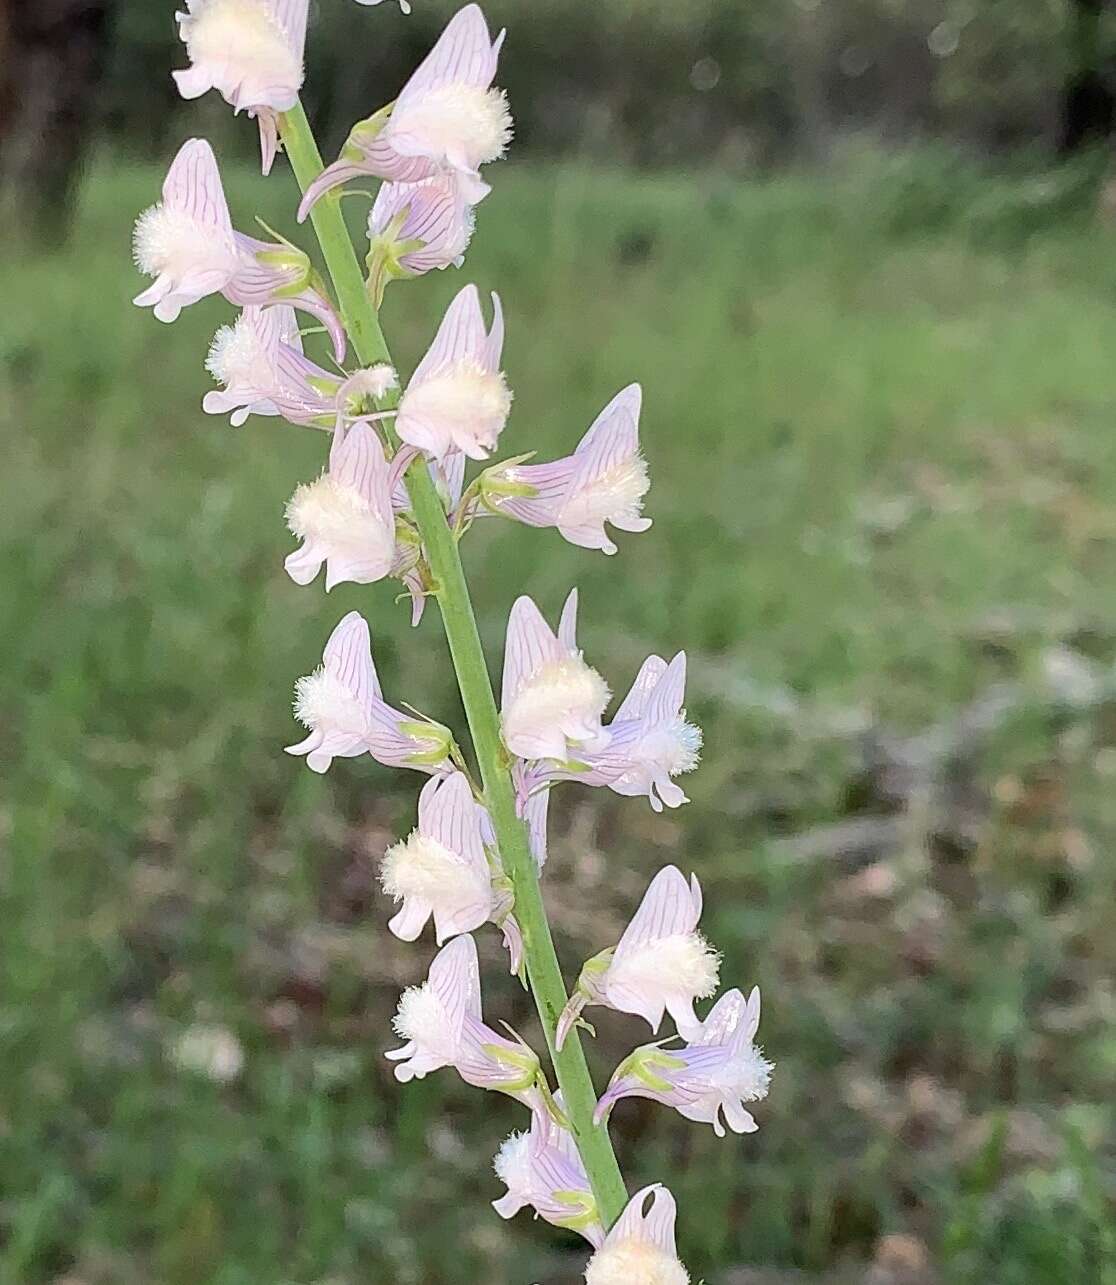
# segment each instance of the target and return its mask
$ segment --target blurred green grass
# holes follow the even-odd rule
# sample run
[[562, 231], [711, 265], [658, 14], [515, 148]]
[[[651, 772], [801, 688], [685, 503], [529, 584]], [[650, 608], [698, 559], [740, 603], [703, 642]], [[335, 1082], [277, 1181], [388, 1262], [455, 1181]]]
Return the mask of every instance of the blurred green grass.
[[[691, 654], [690, 712], [706, 729], [706, 759], [683, 813], [657, 819], [639, 803], [564, 791], [557, 802], [549, 888], [568, 966], [607, 943], [653, 869], [670, 859], [701, 874], [727, 982], [764, 988], [764, 1042], [779, 1068], [758, 1136], [723, 1142], [636, 1104], [615, 1118], [631, 1180], [668, 1180], [682, 1199], [684, 1247], [696, 1279], [728, 1285], [737, 1264], [823, 1269], [871, 1260], [889, 1233], [916, 1236], [944, 1279], [1009, 1284], [1116, 1280], [1113, 1234], [1113, 856], [1116, 720], [1107, 698], [1075, 710], [1044, 687], [1051, 654], [1106, 675], [1116, 657], [1115, 255], [1114, 234], [1065, 188], [966, 179], [962, 197], [912, 216], [958, 183], [927, 162], [741, 185], [706, 177], [638, 177], [567, 167], [504, 167], [463, 273], [390, 289], [383, 319], [403, 370], [419, 357], [444, 302], [465, 279], [501, 291], [510, 322], [505, 364], [517, 398], [504, 449], [564, 453], [619, 386], [642, 380], [654, 526], [610, 560], [493, 521], [476, 527], [465, 550], [483, 632], [496, 664], [508, 605], [526, 589], [553, 615], [571, 583], [582, 589], [582, 644], [618, 691], [648, 651]], [[53, 253], [11, 242], [1, 250], [0, 405], [7, 455], [0, 504], [3, 767], [0, 966], [0, 1280], [126, 1285], [572, 1280], [580, 1260], [572, 1242], [488, 1216], [490, 1153], [520, 1117], [441, 1076], [399, 1091], [381, 1058], [397, 988], [423, 974], [430, 952], [391, 941], [373, 872], [384, 843], [408, 826], [417, 785], [366, 763], [340, 763], [322, 780], [280, 752], [295, 736], [289, 693], [345, 610], [368, 614], [389, 695], [461, 724], [434, 613], [412, 634], [390, 585], [298, 590], [282, 573], [284, 500], [322, 465], [324, 437], [260, 419], [238, 432], [200, 413], [205, 345], [227, 309], [207, 300], [167, 329], [127, 302], [139, 287], [128, 260], [130, 219], [156, 196], [160, 174], [104, 160], [88, 179], [71, 243]], [[940, 724], [1006, 680], [1025, 693], [1017, 710], [975, 752], [961, 788], [979, 801], [973, 842], [943, 852], [908, 805], [896, 841], [865, 871], [802, 853], [828, 822], [888, 815], [865, 746]], [[229, 1087], [175, 1069], [167, 1045], [195, 1022], [228, 1027], [245, 1048], [245, 1073]], [[287, 179], [228, 175], [233, 212], [293, 232]], [[533, 1035], [529, 1004], [509, 982], [493, 981], [488, 1006]], [[603, 1021], [595, 1068], [605, 1076], [639, 1029]]]

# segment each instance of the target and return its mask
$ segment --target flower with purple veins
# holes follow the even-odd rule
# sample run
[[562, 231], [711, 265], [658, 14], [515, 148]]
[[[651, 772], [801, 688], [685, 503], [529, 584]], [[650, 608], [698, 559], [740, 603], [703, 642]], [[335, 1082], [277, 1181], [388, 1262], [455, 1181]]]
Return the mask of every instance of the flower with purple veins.
[[523, 595], [513, 604], [508, 620], [502, 688], [501, 725], [505, 745], [511, 753], [527, 760], [542, 759], [568, 760], [575, 750], [603, 749], [608, 743], [608, 734], [601, 728], [601, 718], [610, 694], [604, 679], [584, 661], [576, 643], [577, 590], [572, 590], [564, 606], [557, 634], [547, 624], [532, 599]]
[[335, 428], [328, 469], [314, 482], [300, 485], [286, 507], [289, 530], [303, 542], [301, 548], [288, 556], [283, 565], [293, 581], [301, 585], [309, 584], [326, 564], [326, 591], [343, 582], [371, 584], [389, 575], [396, 561], [395, 519], [392, 507], [388, 464], [381, 441], [371, 425], [361, 420], [348, 429]]
[[[556, 1122], [548, 1105], [539, 1102], [532, 1109], [530, 1132], [514, 1132], [503, 1143], [494, 1160], [495, 1173], [507, 1188], [506, 1194], [492, 1205], [501, 1218], [510, 1219], [525, 1208], [532, 1208], [538, 1216], [553, 1225], [578, 1232], [595, 1247], [601, 1247], [605, 1236], [587, 1174], [570, 1131]], [[556, 1104], [561, 1111], [561, 1094], [556, 1096]]]
[[308, 186], [299, 209], [300, 222], [324, 193], [352, 178], [371, 175], [395, 182], [413, 183], [438, 174], [448, 174], [458, 183], [465, 201], [474, 206], [491, 190], [479, 175], [480, 166], [503, 156], [513, 127], [504, 92], [491, 88], [505, 32], [492, 40], [482, 11], [477, 4], [468, 4], [451, 19], [426, 59], [417, 68], [392, 105], [355, 125], [338, 159]]
[[278, 114], [294, 108], [304, 77], [304, 54], [309, 0], [187, 0], [187, 11], [176, 13], [180, 37], [185, 44], [191, 67], [171, 73], [183, 98], [195, 99], [214, 87], [237, 112], [244, 110], [259, 122], [263, 174], [269, 174], [278, 146]]
[[512, 396], [500, 367], [504, 336], [503, 316], [499, 296], [492, 293], [493, 319], [491, 329], [486, 328], [476, 287], [468, 284], [450, 303], [432, 344], [414, 372], [400, 400], [395, 427], [401, 440], [441, 460], [456, 450], [474, 459], [485, 459], [496, 444], [510, 412]]
[[481, 811], [467, 778], [460, 771], [428, 782], [419, 795], [417, 827], [408, 838], [387, 849], [381, 868], [381, 883], [385, 892], [403, 905], [387, 927], [400, 939], [414, 942], [433, 916], [438, 946], [453, 936], [473, 931], [489, 920], [494, 904], [492, 877], [482, 835]]
[[739, 989], [730, 990], [719, 999], [684, 1049], [665, 1048], [662, 1044], [646, 1045], [635, 1051], [618, 1067], [599, 1102], [595, 1117], [598, 1124], [607, 1117], [615, 1103], [626, 1097], [645, 1097], [672, 1107], [691, 1120], [711, 1124], [718, 1137], [726, 1136], [725, 1122], [735, 1133], [752, 1133], [759, 1127], [744, 1105], [767, 1097], [773, 1066], [754, 1043], [760, 1017], [760, 992], [755, 987], [747, 1000]]
[[154, 278], [154, 283], [133, 300], [140, 307], [152, 307], [158, 320], [173, 323], [182, 309], [211, 294], [223, 291], [242, 264], [215, 156], [208, 142], [192, 138], [183, 145], [172, 163], [163, 184], [161, 201], [142, 212], [136, 221], [133, 242], [134, 261], [141, 272]]
[[316, 280], [307, 255], [290, 243], [267, 243], [234, 231], [215, 155], [208, 141], [191, 138], [180, 148], [164, 180], [161, 200], [141, 213], [134, 224], [133, 251], [136, 267], [155, 281], [132, 301], [141, 307], [152, 307], [159, 321], [174, 322], [183, 308], [217, 292], [241, 308], [286, 304], [315, 316], [329, 331], [336, 360], [342, 362], [347, 347], [342, 323]]
[[617, 946], [596, 956], [584, 966], [576, 989], [559, 1021], [557, 1037], [560, 1049], [584, 1007], [594, 1004], [643, 1017], [656, 1033], [668, 1011], [684, 1038], [694, 1038], [702, 1029], [694, 1011], [694, 1001], [714, 995], [718, 982], [720, 957], [697, 929], [702, 909], [701, 888], [694, 874], [688, 883], [677, 867], [669, 866], [657, 873]]
[[652, 526], [651, 519], [642, 516], [642, 503], [650, 485], [646, 464], [639, 451], [638, 428], [642, 394], [639, 384], [632, 384], [617, 394], [596, 419], [571, 456], [546, 464], [513, 464], [503, 469], [493, 469], [485, 476], [484, 493], [494, 510], [536, 527], [556, 527], [561, 535], [573, 544], [613, 555], [618, 549], [605, 530], [606, 522], [624, 531], [640, 533]]
[[451, 770], [449, 755], [453, 742], [451, 733], [443, 725], [406, 716], [384, 702], [371, 653], [371, 639], [366, 621], [356, 611], [348, 613], [333, 631], [326, 645], [321, 666], [296, 684], [295, 715], [311, 731], [308, 737], [285, 752], [307, 757], [307, 764], [314, 772], [325, 773], [335, 757], [357, 757], [367, 752], [384, 766], [407, 767], [438, 775]]
[[483, 1022], [478, 956], [472, 935], [455, 936], [434, 958], [424, 984], [408, 988], [401, 997], [393, 1026], [405, 1045], [384, 1055], [396, 1063], [395, 1078], [404, 1083], [451, 1065], [470, 1086], [503, 1092], [532, 1107], [540, 1101], [538, 1058], [523, 1041], [507, 1040]]
[[473, 209], [462, 195], [457, 181], [450, 176], [436, 175], [415, 183], [383, 183], [369, 214], [368, 229], [370, 248], [367, 258], [369, 287], [378, 306], [388, 281], [416, 276], [451, 266], [460, 267], [473, 232], [475, 220]]
[[588, 1263], [585, 1274], [586, 1285], [689, 1285], [690, 1277], [677, 1255], [675, 1232], [677, 1205], [671, 1193], [659, 1183], [645, 1188], [632, 1197], [625, 1210]]
[[277, 416], [283, 414], [275, 400], [281, 377], [278, 370], [280, 344], [300, 344], [294, 310], [285, 304], [267, 309], [245, 308], [233, 324], [221, 326], [214, 336], [206, 361], [206, 369], [223, 388], [206, 393], [201, 404], [206, 414], [225, 414], [231, 412], [230, 421], [235, 428], [241, 426], [250, 415]]
[[664, 807], [676, 808], [690, 800], [672, 778], [693, 771], [699, 763], [702, 740], [701, 729], [687, 720], [684, 706], [687, 657], [680, 651], [668, 665], [662, 658], [653, 655], [644, 662], [629, 692], [609, 724], [610, 742], [602, 752], [582, 755], [582, 762], [587, 770], [565, 775], [584, 784], [605, 786], [624, 796], [646, 796], [656, 812]]

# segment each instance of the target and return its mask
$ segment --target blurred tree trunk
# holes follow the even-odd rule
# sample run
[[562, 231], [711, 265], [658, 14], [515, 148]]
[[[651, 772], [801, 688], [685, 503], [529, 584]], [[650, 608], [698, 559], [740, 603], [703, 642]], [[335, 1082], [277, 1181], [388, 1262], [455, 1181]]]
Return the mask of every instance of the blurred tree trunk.
[[39, 236], [54, 237], [64, 234], [71, 211], [74, 189], [96, 117], [96, 96], [107, 50], [110, 12], [116, 0], [0, 0], [0, 217], [14, 219]]
[[1101, 142], [1111, 135], [1116, 119], [1116, 99], [1104, 62], [1101, 35], [1101, 18], [1106, 6], [1106, 0], [1071, 0], [1071, 38], [1072, 42], [1070, 75], [1063, 89], [1059, 149], [1061, 155], [1069, 155], [1092, 143]]
[[807, 4], [794, 7], [794, 17], [790, 23], [788, 57], [792, 99], [797, 120], [796, 139], [797, 150], [811, 163], [824, 164], [829, 158], [832, 136], [826, 81], [826, 69], [830, 46], [829, 11], [821, 4], [810, 0]]

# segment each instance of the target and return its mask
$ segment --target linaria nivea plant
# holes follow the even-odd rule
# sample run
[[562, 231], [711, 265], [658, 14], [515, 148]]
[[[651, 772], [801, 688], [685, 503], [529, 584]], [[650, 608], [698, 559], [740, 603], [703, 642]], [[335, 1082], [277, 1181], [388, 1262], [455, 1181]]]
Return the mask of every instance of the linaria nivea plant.
[[[393, 1026], [403, 1046], [386, 1052], [403, 1082], [451, 1067], [470, 1085], [507, 1094], [529, 1111], [528, 1128], [509, 1137], [494, 1161], [506, 1194], [492, 1202], [505, 1219], [523, 1210], [582, 1235], [594, 1249], [584, 1272], [587, 1285], [685, 1285], [690, 1279], [675, 1250], [675, 1201], [658, 1183], [629, 1198], [607, 1134], [609, 1115], [626, 1096], [654, 1099], [723, 1134], [757, 1128], [745, 1105], [766, 1097], [772, 1068], [756, 1045], [760, 993], [729, 989], [701, 1019], [694, 1005], [717, 994], [721, 958], [698, 929], [703, 902], [699, 882], [671, 865], [655, 875], [622, 937], [586, 963], [570, 996], [560, 971], [541, 894], [550, 790], [567, 780], [647, 799], [656, 811], [688, 802], [675, 778], [697, 767], [702, 733], [684, 715], [685, 656], [647, 658], [610, 720], [610, 687], [576, 645], [577, 591], [570, 593], [555, 630], [528, 596], [510, 608], [500, 708], [491, 688], [460, 555], [460, 543], [476, 518], [496, 516], [558, 533], [582, 549], [618, 552], [606, 526], [637, 534], [652, 525], [642, 511], [650, 477], [639, 447], [640, 386], [632, 383], [613, 397], [566, 459], [534, 464], [524, 454], [484, 467], [466, 484], [466, 460], [487, 461], [500, 444], [513, 402], [501, 365], [505, 322], [497, 294], [488, 306], [471, 283], [456, 294], [411, 378], [399, 380], [379, 324], [378, 307], [388, 285], [464, 263], [478, 204], [491, 190], [480, 169], [503, 156], [513, 128], [506, 97], [493, 85], [504, 32], [493, 39], [477, 4], [463, 7], [395, 99], [355, 125], [336, 162], [324, 167], [299, 99], [309, 0], [189, 0], [178, 21], [189, 67], [173, 74], [186, 99], [213, 89], [258, 122], [265, 174], [282, 146], [302, 191], [298, 219], [311, 218], [332, 283], [332, 292], [303, 251], [285, 240], [261, 241], [234, 230], [213, 148], [201, 138], [185, 142], [169, 169], [160, 201], [138, 216], [134, 240], [135, 264], [154, 281], [134, 301], [169, 323], [189, 304], [217, 292], [243, 311], [214, 338], [206, 364], [220, 388], [203, 399], [206, 413], [277, 416], [333, 435], [322, 474], [298, 487], [286, 510], [298, 546], [283, 563], [296, 585], [368, 584], [392, 576], [407, 586], [416, 624], [429, 597], [438, 604], [469, 724], [478, 777], [445, 726], [388, 705], [377, 678], [368, 623], [352, 611], [332, 629], [319, 667], [296, 685], [295, 714], [309, 734], [287, 751], [322, 773], [337, 759], [363, 757], [427, 773], [414, 830], [383, 854], [381, 885], [399, 907], [387, 928], [406, 942], [431, 934], [439, 948], [424, 982], [403, 992]], [[533, 991], [557, 1086], [533, 1049], [485, 1023], [475, 934], [491, 924], [502, 931], [511, 966]], [[598, 1101], [580, 1042], [581, 1011], [590, 1004], [640, 1016], [657, 1036], [668, 1013], [678, 1034], [638, 1048], [623, 1061]], [[383, 180], [369, 214], [365, 275], [340, 213], [341, 188], [352, 178]], [[295, 310], [313, 314], [332, 341], [332, 369], [304, 355]]]

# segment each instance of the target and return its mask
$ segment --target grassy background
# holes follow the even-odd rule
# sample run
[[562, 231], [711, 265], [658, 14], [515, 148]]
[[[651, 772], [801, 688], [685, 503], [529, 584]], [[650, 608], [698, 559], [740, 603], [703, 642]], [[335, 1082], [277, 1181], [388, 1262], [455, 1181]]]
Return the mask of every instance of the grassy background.
[[[445, 299], [466, 278], [500, 289], [510, 318], [506, 365], [517, 398], [505, 452], [564, 453], [620, 385], [642, 380], [654, 526], [609, 561], [541, 533], [485, 522], [470, 535], [465, 556], [494, 664], [511, 599], [526, 589], [553, 615], [571, 583], [582, 588], [584, 650], [620, 691], [648, 651], [691, 655], [690, 713], [706, 728], [707, 759], [678, 815], [568, 786], [556, 800], [548, 893], [569, 969], [611, 940], [652, 871], [668, 860], [700, 872], [727, 982], [764, 988], [763, 1041], [779, 1067], [757, 1136], [724, 1141], [638, 1102], [617, 1111], [614, 1129], [632, 1182], [666, 1179], [682, 1200], [681, 1241], [696, 1282], [740, 1285], [751, 1266], [1004, 1285], [1116, 1282], [1113, 1212], [1116, 922], [1112, 904], [1116, 714], [1107, 687], [1116, 650], [1115, 244], [1069, 177], [992, 181], [929, 156], [759, 184], [503, 166], [465, 272], [390, 290], [384, 320], [403, 369], [418, 359]], [[13, 1285], [225, 1285], [571, 1281], [584, 1259], [573, 1240], [489, 1216], [491, 1152], [521, 1119], [513, 1103], [483, 1102], [446, 1073], [401, 1091], [382, 1058], [397, 990], [424, 974], [431, 950], [392, 940], [374, 872], [384, 846], [409, 826], [418, 780], [343, 761], [321, 780], [279, 751], [296, 736], [288, 696], [343, 612], [368, 614], [388, 694], [461, 725], [435, 612], [412, 634], [390, 586], [297, 589], [284, 575], [283, 501], [322, 465], [324, 438], [263, 419], [238, 432], [200, 412], [205, 344], [228, 310], [211, 299], [167, 329], [127, 302], [139, 285], [127, 258], [130, 218], [156, 195], [160, 174], [104, 162], [87, 182], [72, 242], [59, 251], [0, 248], [2, 421], [0, 751], [0, 1280]], [[228, 1086], [176, 1069], [166, 1050], [194, 1023], [226, 1027], [244, 1047], [244, 1074]], [[229, 175], [234, 212], [292, 231], [288, 180]], [[536, 1035], [526, 998], [498, 975], [498, 949], [488, 938], [489, 1011]], [[592, 1054], [602, 1077], [643, 1033], [609, 1017]]]

